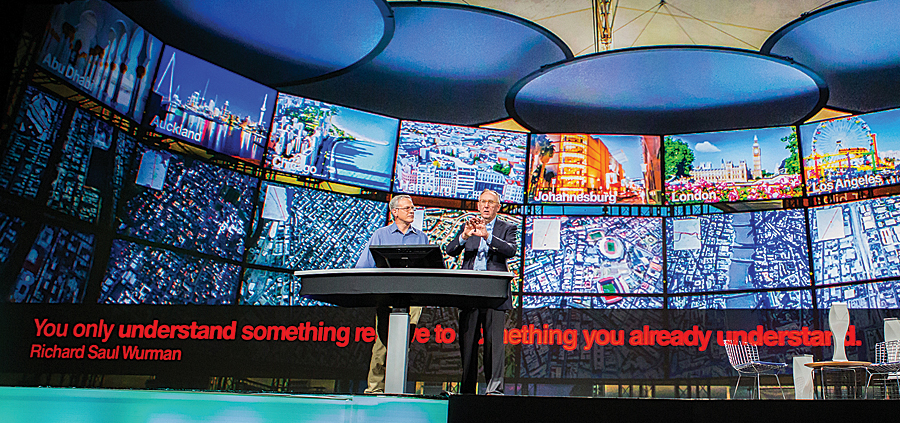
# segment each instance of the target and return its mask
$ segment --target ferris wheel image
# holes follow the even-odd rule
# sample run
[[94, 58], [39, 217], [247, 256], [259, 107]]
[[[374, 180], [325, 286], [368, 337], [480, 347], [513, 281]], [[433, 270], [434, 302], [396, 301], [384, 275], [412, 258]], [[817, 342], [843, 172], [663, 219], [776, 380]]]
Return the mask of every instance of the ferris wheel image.
[[853, 116], [844, 118], [821, 122], [816, 127], [811, 140], [812, 150], [810, 157], [812, 167], [811, 171], [814, 176], [821, 176], [822, 172], [828, 173], [835, 172], [843, 173], [847, 171], [870, 171], [884, 166], [879, 158], [875, 136], [866, 122], [858, 116]]
[[812, 138], [813, 151], [817, 151], [821, 154], [836, 153], [846, 149], [861, 148], [868, 150], [872, 145], [871, 131], [867, 123], [861, 117], [848, 117], [839, 119], [821, 122], [817, 126]]

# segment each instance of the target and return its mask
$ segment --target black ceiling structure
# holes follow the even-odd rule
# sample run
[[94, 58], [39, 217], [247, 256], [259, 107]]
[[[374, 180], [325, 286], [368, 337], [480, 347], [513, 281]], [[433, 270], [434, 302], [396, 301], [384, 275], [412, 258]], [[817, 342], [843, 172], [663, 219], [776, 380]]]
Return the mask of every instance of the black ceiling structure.
[[839, 3], [803, 16], [774, 32], [761, 48], [761, 52], [789, 58], [812, 69], [826, 81], [830, 92], [828, 107], [853, 113], [871, 112], [900, 106], [900, 27], [896, 21], [900, 13], [900, 0], [864, 0]]
[[804, 67], [779, 58], [775, 58], [751, 51], [720, 47], [680, 46], [664, 46], [615, 50], [581, 57], [539, 70], [518, 83], [507, 96], [507, 108], [517, 122], [532, 131], [547, 133], [571, 132], [641, 134], [670, 134], [788, 125], [804, 121], [819, 111], [828, 99], [828, 90], [820, 77]]
[[576, 57], [560, 38], [537, 24], [506, 13], [480, 7], [438, 2], [387, 2], [383, 0], [349, 0], [333, 2], [278, 0], [158, 0], [154, 1], [116, 1], [112, 4], [165, 43], [282, 92], [403, 119], [464, 125], [480, 125], [512, 118], [528, 130], [539, 132], [571, 132], [645, 134], [685, 133], [789, 125], [805, 121], [825, 106], [849, 112], [868, 112], [900, 106], [900, 28], [891, 21], [900, 11], [900, 0], [859, 0], [840, 3], [805, 15], [775, 32], [759, 52], [723, 47], [693, 46], [637, 47]]
[[274, 86], [326, 78], [347, 72], [376, 56], [390, 41], [394, 28], [391, 9], [384, 0], [301, 1], [285, 0], [194, 0], [190, 1], [168, 0], [149, 1], [112, 1], [113, 5], [163, 42], [195, 56], [269, 86]]
[[396, 27], [391, 41], [383, 51], [371, 60], [339, 76], [306, 84], [283, 84], [274, 86], [280, 91], [404, 119], [464, 125], [477, 125], [509, 118], [503, 101], [509, 90], [518, 80], [543, 66], [573, 57], [571, 51], [559, 38], [536, 24], [508, 14], [478, 7], [444, 3], [390, 2]]

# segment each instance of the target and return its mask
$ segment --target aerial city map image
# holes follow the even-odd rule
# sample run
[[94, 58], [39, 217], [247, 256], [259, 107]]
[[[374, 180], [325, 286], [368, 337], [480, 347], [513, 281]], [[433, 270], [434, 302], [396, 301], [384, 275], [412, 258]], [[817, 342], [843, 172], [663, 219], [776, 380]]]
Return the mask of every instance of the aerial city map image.
[[803, 290], [730, 293], [732, 294], [709, 294], [674, 296], [668, 298], [668, 308], [673, 309], [779, 309], [808, 309], [812, 307], [810, 291], [807, 289]]
[[[431, 244], [446, 246], [452, 238], [459, 235], [459, 230], [468, 219], [477, 216], [477, 212], [471, 211], [428, 207], [416, 210], [413, 225], [425, 231]], [[516, 275], [512, 282], [512, 291], [516, 292], [520, 281], [519, 254], [508, 260], [509, 270]], [[463, 255], [452, 257], [445, 254], [444, 258], [446, 267], [454, 269], [462, 268]], [[498, 214], [496, 218], [521, 228], [522, 222], [522, 217], [516, 215]], [[516, 251], [519, 251], [521, 231], [516, 231]]]
[[124, 204], [117, 217], [119, 234], [206, 254], [211, 254], [233, 260], [241, 260], [244, 250], [244, 241], [252, 207], [253, 196], [257, 183], [253, 177], [172, 153], [141, 147], [135, 157], [137, 173], [134, 184], [130, 185], [123, 198]]
[[[846, 282], [870, 280], [900, 276], [900, 214], [900, 197], [894, 196], [814, 208], [810, 209], [810, 232], [812, 239], [813, 270], [817, 286]], [[847, 302], [850, 306], [860, 308], [873, 307], [900, 308], [900, 288], [894, 280], [879, 283], [820, 289], [817, 295], [827, 304], [837, 301]]]
[[[798, 287], [810, 287], [804, 214], [802, 210], [779, 210], [743, 213], [715, 214], [667, 220], [667, 277], [669, 293], [689, 293]], [[726, 297], [727, 308], [759, 308], [756, 296], [751, 294]], [[798, 304], [786, 303], [761, 304], [762, 308], [794, 308]], [[784, 299], [777, 296], [771, 299], [779, 302]]]
[[251, 264], [293, 270], [336, 269], [353, 267], [362, 249], [376, 229], [386, 224], [387, 203], [369, 200], [318, 190], [265, 182], [260, 192], [261, 217], [256, 224], [249, 243], [248, 260]]
[[44, 224], [27, 255], [8, 300], [17, 303], [81, 303], [84, 295], [84, 290], [94, 258], [94, 235]]
[[260, 269], [245, 269], [240, 304], [261, 305], [322, 305], [323, 303], [300, 298], [298, 294], [302, 282], [290, 273], [296, 270], [336, 269], [353, 267], [363, 248], [375, 230], [386, 223], [387, 203], [380, 202], [317, 190], [266, 182], [261, 187], [259, 202], [260, 218], [255, 223], [248, 249], [248, 262], [254, 265], [284, 269], [288, 272]]
[[522, 203], [524, 198], [525, 154], [527, 134], [523, 133], [408, 121], [401, 121], [399, 145], [395, 175], [395, 192], [476, 200], [484, 189], [491, 189], [501, 194], [501, 201], [505, 203]]
[[278, 97], [267, 149], [266, 166], [272, 169], [298, 175], [307, 175], [321, 179], [384, 190], [389, 190], [399, 121], [395, 119], [282, 93]]
[[107, 271], [101, 283], [99, 303], [110, 304], [231, 304], [234, 300], [239, 280], [239, 266], [178, 253], [164, 249], [146, 246], [121, 240], [113, 240]]
[[47, 166], [66, 110], [66, 103], [61, 99], [46, 93], [32, 86], [28, 86], [4, 155], [0, 164], [0, 189], [25, 198], [36, 198], [43, 173]]
[[[594, 308], [655, 308], [661, 306], [660, 299], [652, 297], [623, 297], [616, 294], [662, 294], [662, 218], [648, 218], [580, 216], [576, 217], [528, 217], [526, 221], [524, 271], [524, 292], [556, 294], [549, 296], [526, 296], [524, 305], [529, 308], [549, 307]], [[577, 296], [580, 294], [604, 294], [591, 296]], [[571, 294], [576, 296], [562, 297], [558, 294]]]

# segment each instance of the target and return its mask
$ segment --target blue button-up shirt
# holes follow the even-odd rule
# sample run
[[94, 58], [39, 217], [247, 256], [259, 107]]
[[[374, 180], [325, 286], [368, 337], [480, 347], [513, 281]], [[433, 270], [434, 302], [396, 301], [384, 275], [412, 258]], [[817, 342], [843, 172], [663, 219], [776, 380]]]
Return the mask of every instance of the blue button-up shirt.
[[357, 262], [354, 267], [359, 268], [372, 268], [376, 267], [374, 259], [368, 248], [373, 245], [417, 245], [430, 244], [427, 235], [421, 230], [410, 226], [405, 234], [399, 230], [395, 222], [390, 225], [377, 229], [363, 249]]
[[488, 238], [481, 238], [477, 255], [473, 265], [473, 270], [479, 270], [483, 271], [486, 270], [486, 265], [487, 261], [486, 257], [489, 250], [489, 245], [492, 240], [492, 235], [494, 224], [496, 218], [490, 221], [486, 226], [486, 230], [488, 234]]

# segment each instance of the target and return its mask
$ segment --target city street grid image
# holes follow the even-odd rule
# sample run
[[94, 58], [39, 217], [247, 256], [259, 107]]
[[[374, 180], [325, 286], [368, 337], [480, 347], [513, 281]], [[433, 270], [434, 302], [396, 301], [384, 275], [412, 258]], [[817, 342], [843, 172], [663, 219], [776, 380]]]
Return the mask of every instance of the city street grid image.
[[118, 215], [118, 233], [150, 241], [234, 260], [241, 260], [244, 252], [244, 241], [258, 181], [253, 177], [172, 153], [153, 150], [142, 146], [135, 155], [133, 169], [138, 170], [133, 183], [127, 186], [123, 193], [123, 204]]
[[[847, 282], [864, 281], [900, 276], [900, 201], [900, 197], [892, 196], [809, 209], [810, 221], [810, 235], [812, 239], [813, 271], [818, 286]], [[828, 302], [832, 295], [841, 297], [846, 302], [882, 301], [874, 298], [884, 297], [881, 289], [893, 286], [894, 282], [879, 284], [856, 285], [850, 290], [823, 291], [820, 295]], [[896, 299], [887, 299], [888, 303], [896, 304]], [[892, 292], [888, 297], [896, 298]]]
[[664, 157], [666, 200], [668, 204], [728, 202], [775, 199], [797, 197], [802, 195], [799, 152], [799, 145], [794, 127], [768, 128], [665, 136], [664, 141]]
[[293, 270], [336, 269], [353, 267], [365, 245], [375, 230], [385, 225], [388, 203], [369, 200], [323, 191], [265, 182], [260, 190], [259, 199], [260, 218], [255, 224], [249, 245], [248, 262], [257, 265]]
[[98, 303], [107, 304], [206, 304], [211, 305], [232, 304], [236, 296], [240, 270], [239, 266], [214, 261], [121, 240], [114, 240], [105, 277], [102, 281]]
[[259, 164], [262, 157], [274, 107], [276, 91], [272, 89], [171, 47], [167, 46], [163, 52], [153, 92], [161, 97], [160, 110], [147, 110], [151, 116], [149, 126], [162, 134], [184, 140], [214, 151]]
[[[717, 214], [680, 218], [667, 219], [667, 271], [668, 293], [678, 293], [802, 287], [810, 287], [808, 246], [805, 228], [805, 218], [803, 210], [777, 210], [743, 213]], [[784, 304], [785, 309], [797, 306]]]
[[[649, 297], [631, 297], [627, 299], [619, 294], [662, 294], [662, 218], [650, 218], [585, 216], [530, 217], [526, 217], [524, 269], [523, 273], [524, 285], [523, 292], [563, 294], [572, 294], [565, 302], [567, 307], [591, 308], [656, 308], [661, 299]], [[561, 304], [562, 299], [557, 296], [525, 298], [526, 303], [531, 307], [550, 307]], [[588, 297], [578, 294], [603, 294], [599, 296]], [[548, 303], [540, 302], [545, 297]]]
[[26, 257], [8, 300], [17, 303], [81, 303], [84, 295], [85, 285], [89, 276], [94, 257], [94, 235], [44, 224]]
[[111, 174], [110, 170], [115, 153], [113, 131], [113, 126], [80, 109], [76, 109], [69, 127], [69, 131], [62, 145], [62, 156], [56, 169], [56, 176], [51, 185], [51, 190], [47, 205], [50, 207], [90, 223], [97, 223], [103, 205], [109, 200], [111, 192], [109, 183]]
[[245, 269], [239, 302], [243, 305], [270, 306], [331, 306], [329, 304], [301, 297], [299, 293], [301, 285], [300, 278], [295, 276], [291, 273], [278, 272], [255, 269]]
[[501, 193], [501, 201], [507, 203], [522, 203], [524, 197], [525, 153], [527, 134], [522, 133], [410, 121], [401, 121], [394, 187], [394, 192], [475, 200], [485, 188]]
[[[590, 348], [584, 348], [584, 340], [580, 341], [578, 347], [568, 350], [561, 345], [534, 345], [520, 348], [520, 378], [586, 379], [622, 379], [643, 380], [666, 377], [666, 367], [660, 364], [665, 362], [665, 352], [658, 348], [621, 348], [617, 343], [625, 344], [629, 341], [627, 331], [618, 336], [609, 336], [607, 345], [594, 345]], [[628, 313], [608, 313], [599, 310], [541, 308], [523, 310], [520, 329], [524, 332], [545, 327], [558, 328], [569, 328], [577, 334], [596, 331], [600, 328], [607, 328], [616, 335], [615, 328], [639, 328], [645, 325], [652, 327], [660, 327], [663, 323], [661, 312], [651, 311]]]
[[528, 198], [530, 203], [621, 204], [661, 204], [660, 191], [661, 184], [660, 161], [660, 136], [620, 135], [558, 134], [532, 134], [530, 144], [530, 169], [528, 179]]
[[527, 295], [523, 297], [523, 309], [549, 308], [564, 309], [661, 309], [663, 306], [663, 297], [630, 297], [615, 295], [591, 296], [565, 295]]
[[812, 309], [812, 301], [810, 291], [806, 290], [786, 291], [752, 292], [728, 294], [710, 294], [702, 295], [669, 297], [668, 302], [668, 308], [673, 309], [769, 309]]
[[25, 222], [21, 219], [0, 212], [0, 275], [4, 274], [11, 255], [19, 244], [20, 235], [24, 228]]
[[[461, 227], [468, 219], [478, 216], [477, 212], [464, 210], [437, 208], [430, 207], [416, 210], [413, 225], [425, 231], [431, 244], [439, 245], [443, 248], [455, 237], [459, 235]], [[519, 254], [507, 261], [508, 268], [515, 276], [511, 283], [512, 292], [517, 292], [521, 281], [521, 276]], [[453, 257], [444, 254], [445, 267], [452, 269], [462, 269], [463, 254]], [[522, 217], [517, 215], [498, 214], [496, 218], [514, 225], [517, 229], [522, 227]], [[517, 230], [516, 251], [520, 251], [521, 239], [521, 230]]]
[[298, 175], [306, 175], [325, 180], [383, 190], [390, 189], [394, 154], [396, 149], [399, 120], [291, 95], [279, 93], [266, 155], [266, 167], [276, 170]]
[[878, 282], [830, 287], [816, 289], [817, 304], [819, 309], [829, 309], [834, 302], [846, 303], [850, 309], [900, 309], [900, 284], [895, 280]]
[[0, 189], [25, 198], [35, 198], [40, 187], [41, 179], [48, 164], [59, 131], [67, 105], [62, 99], [44, 92], [32, 86], [27, 86], [22, 104], [18, 111], [14, 127], [4, 155], [0, 164]]
[[833, 193], [900, 183], [900, 109], [855, 116], [851, 116], [803, 125], [799, 127], [806, 179], [807, 194], [811, 195]]

